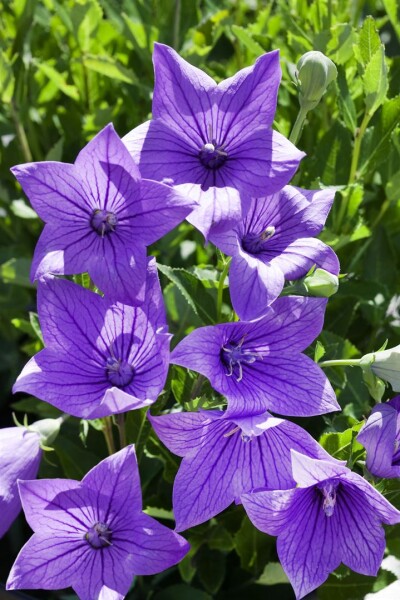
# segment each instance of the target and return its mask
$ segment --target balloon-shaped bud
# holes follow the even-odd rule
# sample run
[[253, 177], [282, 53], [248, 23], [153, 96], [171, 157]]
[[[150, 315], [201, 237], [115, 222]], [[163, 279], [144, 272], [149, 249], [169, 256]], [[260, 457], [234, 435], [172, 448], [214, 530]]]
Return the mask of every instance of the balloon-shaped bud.
[[54, 441], [59, 434], [60, 428], [63, 422], [63, 417], [54, 419], [48, 418], [37, 421], [32, 424], [28, 426], [28, 430], [36, 432], [40, 435], [40, 442], [42, 447], [49, 447]]
[[334, 63], [320, 51], [309, 51], [302, 56], [298, 62], [297, 67], [297, 78], [299, 85], [299, 99], [301, 107], [307, 111], [311, 110], [317, 106], [330, 83], [336, 79], [337, 75], [337, 69]]
[[304, 278], [303, 283], [309, 295], [320, 297], [324, 297], [328, 298], [337, 292], [339, 286], [338, 277], [335, 275], [321, 268], [317, 268], [314, 272]]
[[400, 345], [389, 349], [368, 354], [362, 357], [360, 364], [364, 369], [371, 369], [374, 375], [379, 378], [390, 383], [394, 391], [400, 391]]

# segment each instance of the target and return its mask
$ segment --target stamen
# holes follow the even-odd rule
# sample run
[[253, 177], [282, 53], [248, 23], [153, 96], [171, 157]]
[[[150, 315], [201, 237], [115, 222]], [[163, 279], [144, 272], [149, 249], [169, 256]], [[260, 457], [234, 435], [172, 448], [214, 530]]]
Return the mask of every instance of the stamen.
[[258, 359], [262, 359], [262, 355], [252, 350], [243, 348], [244, 341], [246, 336], [244, 335], [239, 342], [230, 342], [221, 347], [221, 359], [227, 369], [226, 376], [230, 377], [234, 374], [237, 382], [242, 381], [244, 375], [243, 368], [243, 364], [253, 364]]
[[91, 227], [102, 237], [112, 232], [114, 232], [117, 225], [118, 220], [116, 215], [109, 211], [97, 209], [93, 213], [90, 222]]
[[333, 515], [336, 502], [336, 490], [338, 486], [338, 482], [334, 481], [330, 481], [328, 480], [321, 485], [320, 489], [324, 498], [323, 505], [323, 509], [327, 517], [331, 517]]
[[240, 430], [240, 427], [238, 426], [236, 427], [232, 430], [231, 431], [224, 434], [224, 435], [222, 436], [226, 438], [231, 436], [235, 433]]
[[109, 528], [108, 525], [102, 522], [98, 522], [88, 529], [88, 530], [84, 537], [87, 542], [95, 549], [99, 549], [103, 548], [107, 546], [112, 546], [111, 538], [112, 532]]
[[257, 254], [261, 252], [266, 248], [265, 243], [271, 238], [272, 238], [276, 231], [275, 227], [272, 225], [268, 226], [263, 232], [259, 233], [250, 232], [244, 235], [242, 239], [242, 246], [245, 251], [251, 254]]
[[119, 360], [113, 356], [107, 358], [106, 365], [106, 373], [109, 381], [114, 385], [121, 388], [125, 387], [130, 384], [133, 378], [134, 374], [134, 370], [132, 366], [128, 363], [124, 361]]

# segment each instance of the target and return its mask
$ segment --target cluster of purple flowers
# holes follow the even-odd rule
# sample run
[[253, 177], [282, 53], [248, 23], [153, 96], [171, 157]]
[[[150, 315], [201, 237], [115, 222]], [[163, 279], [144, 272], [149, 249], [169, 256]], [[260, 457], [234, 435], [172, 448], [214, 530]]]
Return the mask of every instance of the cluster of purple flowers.
[[[208, 378], [213, 388], [227, 400], [227, 410], [177, 412], [149, 418], [158, 436], [172, 452], [183, 458], [174, 485], [173, 502], [178, 532], [213, 518], [233, 502], [242, 503], [256, 528], [278, 537], [278, 555], [299, 599], [320, 585], [341, 562], [361, 573], [374, 575], [381, 564], [385, 544], [382, 523], [400, 523], [400, 514], [369, 483], [332, 457], [301, 427], [271, 414], [307, 417], [340, 410], [332, 387], [320, 367], [303, 352], [322, 331], [326, 299], [299, 297], [279, 298], [286, 280], [300, 279], [316, 264], [337, 276], [340, 267], [335, 253], [315, 236], [321, 232], [334, 199], [334, 190], [304, 190], [288, 185], [304, 153], [272, 129], [281, 74], [277, 51], [263, 55], [251, 66], [217, 85], [209, 76], [188, 64], [173, 49], [157, 43], [154, 53], [155, 79], [153, 118], [120, 139], [109, 124], [81, 152], [73, 165], [54, 162], [31, 163], [12, 170], [45, 225], [33, 258], [32, 277], [38, 280], [38, 307], [45, 348], [27, 363], [13, 389], [28, 392], [74, 416], [89, 419], [101, 418], [153, 404], [163, 389], [170, 363], [191, 369]], [[17, 475], [23, 508], [34, 533], [17, 558], [8, 581], [8, 588], [61, 588], [72, 586], [82, 600], [121, 600], [129, 590], [133, 575], [154, 574], [178, 562], [189, 549], [183, 538], [142, 513], [138, 470], [133, 446], [129, 446], [100, 463], [79, 482], [68, 480], [34, 480], [40, 457], [11, 476], [10, 510], [14, 517], [19, 508], [16, 486]], [[240, 320], [199, 328], [182, 340], [170, 354], [170, 340], [155, 260], [146, 256], [146, 248], [186, 219], [231, 259], [229, 276], [231, 301]], [[381, 476], [397, 476], [400, 463], [399, 400], [375, 410], [359, 437], [368, 450], [367, 468]], [[58, 277], [88, 272], [101, 295]]]

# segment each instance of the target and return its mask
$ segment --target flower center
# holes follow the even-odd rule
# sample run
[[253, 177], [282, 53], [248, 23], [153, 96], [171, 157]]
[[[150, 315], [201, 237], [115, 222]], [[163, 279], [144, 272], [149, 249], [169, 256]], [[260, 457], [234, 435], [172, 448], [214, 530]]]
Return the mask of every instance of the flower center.
[[333, 515], [336, 502], [336, 492], [339, 482], [335, 481], [331, 481], [327, 481], [322, 483], [320, 487], [320, 490], [324, 499], [323, 502], [323, 509], [327, 517], [331, 517]]
[[[226, 438], [229, 437], [240, 431], [241, 428], [238, 425], [231, 430], [222, 436]], [[246, 443], [251, 441], [252, 440], [254, 436], [246, 434], [242, 431], [241, 433], [241, 437], [242, 441]]]
[[251, 233], [247, 233], [242, 239], [242, 248], [247, 252], [251, 254], [257, 254], [263, 251], [265, 247], [265, 243], [275, 234], [275, 226], [268, 226], [263, 232], [259, 234]]
[[91, 527], [88, 530], [84, 537], [86, 540], [93, 548], [98, 549], [108, 546], [112, 545], [111, 541], [111, 537], [112, 533], [107, 524], [101, 522], [97, 522]]
[[216, 170], [220, 168], [226, 161], [228, 156], [224, 149], [224, 145], [218, 145], [214, 138], [211, 143], [204, 144], [199, 153], [199, 157], [201, 162], [205, 167], [209, 169]]
[[223, 362], [228, 369], [227, 376], [235, 376], [238, 383], [243, 379], [243, 364], [253, 364], [257, 359], [262, 357], [259, 353], [243, 348], [243, 345], [245, 337], [244, 337], [238, 342], [229, 342], [224, 346], [222, 347], [221, 356]]
[[113, 357], [108, 357], [106, 365], [106, 369], [108, 380], [114, 385], [118, 387], [124, 387], [128, 385], [132, 380], [134, 375], [134, 371], [132, 366], [128, 363], [124, 361], [120, 361]]
[[96, 209], [93, 213], [90, 222], [92, 228], [102, 237], [103, 237], [111, 232], [115, 231], [117, 223], [117, 217], [114, 213], [101, 209]]

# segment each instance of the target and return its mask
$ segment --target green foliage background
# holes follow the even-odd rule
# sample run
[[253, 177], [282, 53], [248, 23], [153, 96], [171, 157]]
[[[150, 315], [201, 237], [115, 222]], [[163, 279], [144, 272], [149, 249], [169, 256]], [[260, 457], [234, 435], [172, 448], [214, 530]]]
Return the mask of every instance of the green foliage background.
[[[154, 40], [170, 44], [185, 58], [220, 81], [253, 62], [261, 53], [280, 48], [283, 75], [274, 127], [288, 137], [298, 112], [298, 95], [294, 80], [295, 65], [302, 54], [313, 49], [322, 51], [336, 63], [339, 76], [316, 109], [309, 114], [299, 145], [307, 154], [293, 183], [306, 187], [337, 186], [337, 197], [322, 238], [339, 254], [343, 275], [338, 294], [329, 300], [325, 329], [316, 348], [309, 350], [317, 359], [354, 358], [377, 349], [389, 338], [389, 346], [400, 344], [400, 20], [397, 0], [272, 0], [1, 0], [0, 5], [0, 378], [0, 409], [4, 426], [10, 423], [10, 403], [21, 420], [24, 412], [33, 418], [55, 415], [57, 410], [33, 398], [11, 399], [11, 386], [26, 359], [42, 347], [35, 302], [35, 292], [28, 275], [32, 253], [42, 226], [8, 170], [13, 165], [34, 160], [59, 160], [71, 162], [87, 141], [111, 120], [121, 136], [150, 116], [153, 79], [151, 56]], [[221, 516], [188, 532], [193, 551], [179, 566], [154, 577], [136, 578], [128, 599], [178, 600], [295, 598], [276, 557], [274, 540], [254, 530], [240, 507], [232, 507]], [[215, 322], [219, 274], [223, 266], [221, 257], [187, 224], [183, 224], [151, 249], [160, 263], [170, 324], [176, 342], [194, 327]], [[358, 370], [333, 368], [327, 373], [337, 392], [343, 413], [332, 417], [305, 419], [301, 422], [334, 456], [349, 459], [356, 469], [362, 469], [363, 450], [354, 440], [363, 418], [374, 404]], [[171, 486], [178, 464], [153, 435], [142, 411], [127, 416], [128, 440], [137, 444], [145, 502], [150, 513], [172, 526]], [[79, 478], [107, 454], [99, 422], [83, 423], [71, 418], [42, 466], [41, 476]], [[391, 583], [396, 576], [383, 568], [376, 579], [352, 574], [342, 568], [315, 595], [321, 600], [356, 600]], [[194, 387], [193, 375], [175, 366], [154, 411], [176, 404], [213, 406], [217, 401], [207, 383]], [[29, 533], [21, 517], [2, 541], [1, 578], [4, 582], [14, 557]], [[390, 500], [400, 507], [400, 483], [377, 483]], [[395, 528], [388, 533], [388, 553], [400, 559], [400, 534]], [[36, 597], [69, 598], [68, 593], [38, 592]], [[230, 317], [228, 289], [224, 290], [223, 316]], [[387, 388], [385, 398], [395, 395]]]

